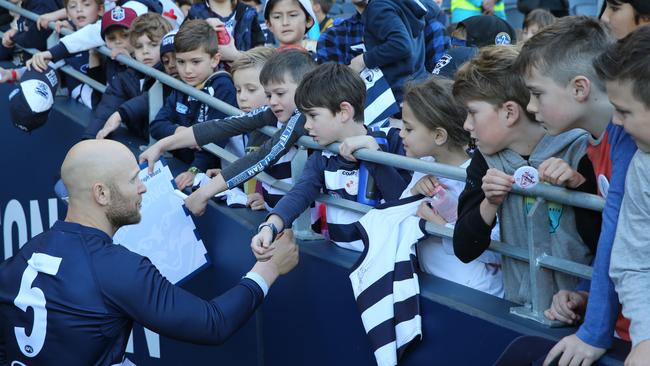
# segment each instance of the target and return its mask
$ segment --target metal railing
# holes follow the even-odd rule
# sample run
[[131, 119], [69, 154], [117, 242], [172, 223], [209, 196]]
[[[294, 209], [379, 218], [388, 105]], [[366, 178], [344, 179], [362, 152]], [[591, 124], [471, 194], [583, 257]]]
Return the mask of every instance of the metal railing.
[[[530, 222], [533, 214], [546, 201], [599, 211], [604, 208], [604, 200], [598, 196], [569, 190], [544, 184], [540, 184], [530, 189], [524, 190], [514, 186], [511, 193], [538, 198], [528, 215], [528, 233], [527, 248], [493, 240], [489, 249], [503, 255], [529, 263], [531, 284], [531, 298], [529, 303], [521, 307], [511, 308], [512, 313], [552, 326], [561, 325], [557, 322], [551, 322], [544, 317], [543, 312], [550, 304], [553, 295], [552, 272], [557, 271], [585, 279], [591, 279], [592, 267], [546, 254], [544, 250], [534, 239], [534, 226]], [[377, 151], [362, 149], [353, 154], [358, 159], [447, 178], [464, 181], [466, 177], [465, 171], [460, 168]], [[212, 97], [162, 72], [144, 65], [125, 55], [117, 55], [116, 60], [206, 104], [228, 115], [236, 115], [244, 112], [228, 104]], [[371, 207], [358, 203], [321, 194], [318, 200], [329, 205], [347, 209], [360, 213], [368, 212]], [[340, 144], [335, 143], [325, 147], [317, 144], [309, 136], [302, 136], [298, 141], [299, 147], [338, 152]], [[155, 83], [150, 92], [150, 113], [151, 119], [155, 115], [154, 111], [162, 105], [160, 98], [162, 94], [160, 83]], [[427, 223], [426, 228], [429, 234], [445, 238], [453, 238], [453, 230], [443, 226]], [[204, 149], [227, 161], [234, 161], [237, 157], [215, 144], [207, 144]], [[259, 173], [258, 179], [280, 190], [289, 191], [291, 185], [278, 181], [265, 173]], [[36, 21], [37, 15], [16, 6], [6, 0], [0, 0], [0, 6]], [[308, 232], [308, 222], [302, 215], [297, 221], [296, 228], [299, 233]], [[266, 126], [260, 130], [269, 136], [276, 133], [278, 129]], [[111, 57], [111, 51], [104, 46], [96, 49], [106, 56]], [[306, 152], [302, 152], [302, 159], [306, 159]], [[54, 30], [54, 22], [48, 25]], [[72, 32], [65, 30], [61, 34], [67, 34]], [[294, 183], [299, 175], [293, 175]]]

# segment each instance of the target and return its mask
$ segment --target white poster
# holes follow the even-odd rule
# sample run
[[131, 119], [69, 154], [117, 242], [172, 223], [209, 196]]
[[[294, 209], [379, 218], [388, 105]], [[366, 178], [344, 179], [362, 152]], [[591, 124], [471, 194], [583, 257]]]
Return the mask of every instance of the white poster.
[[149, 175], [146, 167], [140, 171], [140, 178], [147, 188], [147, 192], [143, 195], [141, 212], [142, 218], [141, 222], [136, 225], [125, 226], [118, 230], [114, 237], [114, 242], [122, 245], [130, 250], [148, 258], [170, 282], [176, 284], [203, 266], [207, 264], [206, 249], [199, 237], [193, 220], [188, 211], [184, 209], [183, 202], [174, 192], [173, 176], [168, 166], [159, 160], [155, 165], [153, 174]]

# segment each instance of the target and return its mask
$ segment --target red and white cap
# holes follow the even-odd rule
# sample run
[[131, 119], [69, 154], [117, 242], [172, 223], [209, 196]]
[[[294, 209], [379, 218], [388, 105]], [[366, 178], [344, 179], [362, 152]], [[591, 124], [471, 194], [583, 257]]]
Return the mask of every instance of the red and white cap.
[[114, 27], [121, 27], [127, 29], [129, 29], [132, 23], [138, 16], [136, 12], [132, 9], [127, 7], [122, 7], [118, 6], [107, 12], [102, 16], [101, 29], [101, 37], [105, 39], [105, 33], [110, 29]]

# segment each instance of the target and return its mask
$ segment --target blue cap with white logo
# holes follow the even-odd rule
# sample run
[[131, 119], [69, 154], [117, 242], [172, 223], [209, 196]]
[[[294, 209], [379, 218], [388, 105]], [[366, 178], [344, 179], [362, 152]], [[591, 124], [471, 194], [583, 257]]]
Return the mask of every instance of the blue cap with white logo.
[[43, 125], [47, 120], [50, 111], [54, 102], [54, 97], [59, 84], [59, 81], [55, 70], [49, 67], [42, 73], [32, 69], [25, 72], [22, 77], [19, 86], [9, 96], [9, 107], [11, 119], [15, 126], [25, 131], [29, 132]]

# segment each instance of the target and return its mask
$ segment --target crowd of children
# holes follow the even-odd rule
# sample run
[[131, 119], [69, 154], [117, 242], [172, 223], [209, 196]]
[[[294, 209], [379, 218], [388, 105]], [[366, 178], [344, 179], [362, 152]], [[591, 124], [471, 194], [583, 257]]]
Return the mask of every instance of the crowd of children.
[[[423, 199], [411, 215], [454, 229], [453, 241], [430, 236], [417, 244], [420, 270], [523, 305], [531, 298], [529, 264], [488, 250], [493, 239], [526, 248], [529, 222], [534, 222], [534, 241], [548, 254], [594, 267], [590, 283], [556, 271], [551, 282], [555, 294], [545, 315], [549, 319], [580, 326], [575, 334], [564, 338], [551, 350], [545, 363], [590, 365], [610, 349], [614, 335], [632, 342], [629, 365], [646, 363], [650, 352], [650, 309], [641, 292], [650, 287], [650, 272], [644, 263], [650, 255], [642, 222], [650, 216], [646, 173], [650, 148], [650, 63], [647, 58], [650, 51], [650, 5], [637, 0], [607, 0], [601, 18], [557, 17], [542, 8], [528, 13], [518, 46], [516, 31], [502, 17], [503, 1], [488, 1], [475, 16], [461, 18], [448, 35], [438, 4], [429, 0], [351, 0], [357, 12], [344, 19], [329, 18], [332, 0], [209, 0], [192, 3], [164, 1], [23, 0], [23, 8], [42, 14], [36, 23], [21, 17], [3, 36], [0, 58], [11, 59], [17, 45], [42, 50], [20, 67], [0, 70], [0, 81], [22, 83], [10, 102], [15, 125], [30, 130], [29, 118], [42, 120], [48, 109], [33, 101], [25, 75], [56, 69], [64, 62], [108, 87], [102, 96], [72, 77], [64, 80], [70, 96], [94, 110], [82, 139], [108, 139], [122, 124], [137, 138], [158, 140], [138, 157], [150, 167], [167, 150], [190, 167], [174, 180], [179, 189], [194, 188], [184, 205], [198, 216], [216, 194], [240, 187], [263, 171], [294, 186], [286, 193], [262, 182], [246, 186], [248, 208], [270, 211], [250, 243], [259, 261], [273, 257], [274, 239], [310, 206], [315, 230], [345, 249], [364, 251], [364, 242], [352, 239], [346, 230], [363, 215], [314, 202], [321, 193], [375, 206], [408, 197]], [[200, 91], [244, 111], [231, 117], [181, 92], [165, 87], [163, 107], [149, 112], [148, 93], [155, 80], [93, 50], [101, 45], [174, 77]], [[534, 198], [511, 194], [521, 167], [534, 167], [540, 182], [598, 195], [606, 199], [603, 213], [552, 202], [537, 204]], [[466, 169], [467, 179], [463, 182], [356, 160], [355, 150], [377, 150]], [[340, 143], [339, 154], [325, 150], [311, 152], [301, 177], [293, 182], [290, 164], [298, 152], [295, 144], [301, 136], [309, 136], [321, 146]], [[376, 100], [389, 97], [400, 106], [376, 127], [368, 118]], [[215, 142], [240, 158], [229, 165], [196, 147]], [[47, 44], [49, 21], [75, 32]], [[387, 94], [373, 95], [376, 81], [363, 76], [372, 71], [387, 83]], [[469, 13], [477, 9], [474, 1], [452, 1], [452, 10]], [[267, 125], [278, 129], [270, 138], [257, 130]], [[444, 198], [452, 210], [436, 206]], [[211, 179], [199, 181], [201, 171]]]

